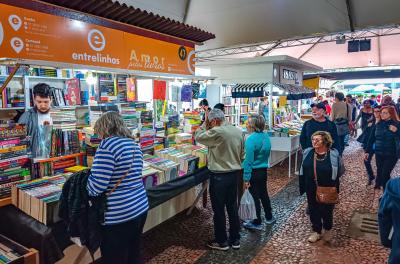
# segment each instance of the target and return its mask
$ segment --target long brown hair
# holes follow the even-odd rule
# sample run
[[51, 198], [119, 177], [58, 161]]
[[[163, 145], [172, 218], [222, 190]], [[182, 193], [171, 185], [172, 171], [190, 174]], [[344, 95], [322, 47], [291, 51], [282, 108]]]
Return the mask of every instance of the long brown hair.
[[392, 106], [386, 106], [382, 107], [380, 111], [381, 111], [381, 114], [383, 110], [387, 109], [390, 115], [390, 119], [396, 122], [399, 122], [399, 118], [395, 108]]

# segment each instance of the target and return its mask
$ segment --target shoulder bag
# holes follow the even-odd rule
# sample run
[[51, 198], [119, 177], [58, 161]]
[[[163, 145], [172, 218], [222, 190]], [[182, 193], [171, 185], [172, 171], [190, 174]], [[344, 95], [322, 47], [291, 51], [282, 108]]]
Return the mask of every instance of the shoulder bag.
[[318, 203], [325, 204], [337, 204], [339, 200], [338, 192], [336, 187], [323, 187], [318, 185], [317, 173], [316, 164], [316, 154], [314, 154], [314, 177], [316, 184], [316, 200]]

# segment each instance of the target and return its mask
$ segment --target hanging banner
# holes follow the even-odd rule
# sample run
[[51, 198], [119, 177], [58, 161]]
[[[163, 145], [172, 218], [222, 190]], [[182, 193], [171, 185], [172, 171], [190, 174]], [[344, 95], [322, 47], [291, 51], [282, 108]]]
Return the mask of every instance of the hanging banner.
[[192, 47], [184, 46], [105, 27], [87, 23], [80, 21], [2, 4], [0, 4], [0, 58], [33, 60], [74, 64], [139, 71], [188, 75], [194, 75], [194, 51]]
[[192, 100], [193, 92], [192, 85], [183, 85], [181, 89], [181, 101], [184, 102], [191, 102]]
[[166, 81], [154, 80], [153, 85], [153, 99], [165, 100], [166, 98]]
[[127, 101], [130, 102], [136, 101], [136, 79], [134, 78], [128, 78], [126, 79], [127, 97]]

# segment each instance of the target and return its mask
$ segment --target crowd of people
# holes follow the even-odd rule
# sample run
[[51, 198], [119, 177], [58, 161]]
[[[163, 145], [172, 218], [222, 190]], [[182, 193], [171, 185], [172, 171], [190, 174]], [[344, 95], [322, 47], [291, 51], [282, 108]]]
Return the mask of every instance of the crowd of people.
[[[312, 105], [312, 118], [304, 123], [300, 137], [303, 158], [299, 177], [301, 194], [306, 193], [308, 209], [312, 231], [308, 239], [311, 244], [321, 239], [328, 241], [333, 237], [332, 230], [335, 204], [338, 199], [340, 180], [344, 172], [342, 157], [348, 139], [359, 122], [362, 133], [358, 138], [365, 152], [365, 165], [368, 185], [375, 184], [375, 188], [384, 190], [379, 210], [382, 243], [393, 248], [389, 263], [400, 263], [400, 178], [390, 180], [390, 175], [400, 155], [400, 125], [398, 117], [400, 105], [393, 102], [390, 97], [385, 97], [379, 106], [373, 97], [364, 101], [358, 114], [353, 99], [336, 92], [335, 101], [332, 105], [322, 98]], [[241, 223], [238, 212], [238, 183], [241, 176], [243, 180], [243, 188], [249, 190], [255, 202], [256, 219], [242, 223], [243, 227], [252, 230], [261, 230], [263, 222], [269, 225], [275, 224], [275, 220], [267, 187], [267, 172], [271, 147], [264, 116], [268, 115], [267, 100], [263, 100], [260, 112], [249, 116], [247, 127], [248, 134], [245, 138], [241, 130], [225, 121], [224, 104], [217, 104], [212, 110], [206, 99], [199, 104], [202, 111], [202, 125], [195, 134], [195, 141], [208, 147], [208, 168], [210, 172], [209, 189], [213, 213], [214, 237], [207, 245], [214, 250], [240, 249], [240, 233]], [[95, 155], [92, 169], [87, 182], [88, 196], [104, 196], [107, 204], [101, 231], [102, 240], [101, 251], [104, 263], [142, 263], [143, 259], [140, 252], [141, 236], [149, 207], [145, 189], [142, 182], [143, 154], [118, 113], [109, 112], [99, 117], [93, 130], [103, 139]], [[20, 123], [26, 124], [34, 149], [39, 143], [36, 139], [38, 127], [50, 123], [49, 112], [51, 103], [49, 86], [45, 84], [37, 84], [33, 90], [35, 107], [21, 116]], [[370, 162], [375, 155], [377, 169], [375, 174]], [[229, 218], [229, 229], [227, 234], [225, 208]]]

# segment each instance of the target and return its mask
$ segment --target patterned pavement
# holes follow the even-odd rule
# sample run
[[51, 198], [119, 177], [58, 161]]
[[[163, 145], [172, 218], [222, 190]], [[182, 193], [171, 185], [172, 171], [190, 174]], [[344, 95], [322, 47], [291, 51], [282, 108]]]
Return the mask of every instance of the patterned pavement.
[[[321, 242], [311, 245], [306, 241], [310, 231], [310, 223], [308, 218], [305, 214], [305, 197], [298, 196], [298, 182], [296, 177], [287, 178], [287, 163], [275, 167], [269, 170], [268, 187], [277, 224], [271, 226], [264, 226], [263, 231], [253, 232], [242, 229], [241, 249], [237, 251], [231, 250], [224, 252], [209, 250], [205, 247], [206, 242], [212, 237], [212, 212], [209, 202], [207, 208], [199, 208], [193, 212], [191, 216], [180, 214], [146, 233], [144, 240], [144, 251], [147, 263], [290, 263], [386, 263], [389, 251], [380, 246], [378, 242], [351, 238], [347, 233], [351, 218], [354, 211], [365, 212], [376, 212], [378, 200], [380, 193], [375, 193], [373, 189], [366, 187], [367, 178], [362, 161], [362, 151], [357, 143], [352, 141], [350, 146], [346, 150], [344, 155], [346, 168], [346, 172], [342, 179], [341, 185], [340, 204], [335, 208], [334, 221], [334, 238], [330, 245]], [[400, 166], [396, 166], [393, 175], [400, 175]]]

